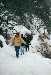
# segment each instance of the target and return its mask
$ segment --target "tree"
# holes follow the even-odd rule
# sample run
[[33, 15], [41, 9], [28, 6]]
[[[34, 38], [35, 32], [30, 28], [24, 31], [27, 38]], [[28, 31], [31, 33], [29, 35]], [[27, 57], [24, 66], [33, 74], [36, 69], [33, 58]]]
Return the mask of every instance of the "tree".
[[0, 35], [3, 35], [3, 30], [1, 26], [0, 31]]

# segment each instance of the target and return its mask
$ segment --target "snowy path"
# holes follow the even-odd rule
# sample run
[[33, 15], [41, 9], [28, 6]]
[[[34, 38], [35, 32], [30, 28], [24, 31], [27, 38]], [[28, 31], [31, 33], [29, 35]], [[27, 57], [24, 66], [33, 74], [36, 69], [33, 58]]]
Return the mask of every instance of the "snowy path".
[[[5, 47], [3, 51], [3, 49], [0, 49], [0, 75], [51, 75], [51, 60], [46, 58], [43, 58], [41, 55], [29, 52], [25, 53], [25, 55], [20, 56], [18, 60], [15, 56], [15, 51], [12, 51], [15, 49], [10, 50], [12, 49], [8, 47]], [[10, 55], [13, 53], [13, 56]]]

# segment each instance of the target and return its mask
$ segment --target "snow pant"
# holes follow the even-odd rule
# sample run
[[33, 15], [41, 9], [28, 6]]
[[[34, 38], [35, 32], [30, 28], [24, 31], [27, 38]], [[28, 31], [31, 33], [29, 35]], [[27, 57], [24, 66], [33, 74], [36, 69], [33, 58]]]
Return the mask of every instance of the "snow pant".
[[20, 46], [15, 46], [16, 56], [17, 57], [19, 57], [19, 52]]
[[24, 46], [21, 46], [21, 50], [20, 48], [21, 52], [21, 55], [24, 54]]
[[26, 47], [26, 51], [29, 51], [29, 45], [24, 46]]

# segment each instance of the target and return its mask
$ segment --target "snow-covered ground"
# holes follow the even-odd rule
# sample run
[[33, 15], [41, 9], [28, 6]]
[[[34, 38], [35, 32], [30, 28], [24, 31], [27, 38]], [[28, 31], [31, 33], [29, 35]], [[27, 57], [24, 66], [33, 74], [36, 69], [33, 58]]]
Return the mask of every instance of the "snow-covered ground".
[[15, 51], [13, 47], [9, 46], [5, 46], [7, 47], [2, 47], [4, 48], [0, 49], [0, 75], [51, 75], [51, 60], [43, 57], [41, 55], [34, 53], [30, 52], [32, 51], [26, 52], [25, 53], [25, 54], [21, 56], [20, 54], [20, 57], [17, 59], [15, 55]]

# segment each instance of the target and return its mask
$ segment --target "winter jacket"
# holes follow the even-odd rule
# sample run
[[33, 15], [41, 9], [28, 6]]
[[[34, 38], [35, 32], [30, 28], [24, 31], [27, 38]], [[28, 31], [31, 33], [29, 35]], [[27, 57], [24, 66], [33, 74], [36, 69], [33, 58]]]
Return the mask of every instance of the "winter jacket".
[[26, 44], [26, 42], [19, 36], [20, 37], [15, 37], [11, 38], [12, 45], [13, 43], [14, 45], [15, 46], [21, 46], [22, 43]]

